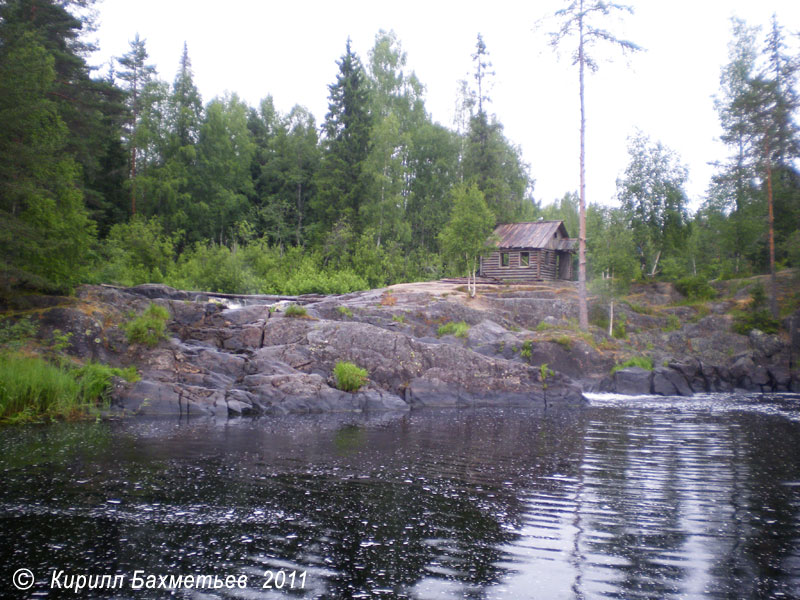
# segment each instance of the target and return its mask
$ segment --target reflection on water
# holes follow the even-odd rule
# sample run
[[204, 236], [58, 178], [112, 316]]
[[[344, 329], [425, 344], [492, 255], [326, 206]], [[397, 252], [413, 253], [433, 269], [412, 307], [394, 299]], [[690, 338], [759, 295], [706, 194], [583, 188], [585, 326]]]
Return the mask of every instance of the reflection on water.
[[[800, 598], [800, 426], [797, 397], [765, 400], [759, 398], [641, 399], [598, 397], [587, 408], [518, 410], [422, 411], [407, 415], [298, 417], [264, 420], [67, 424], [0, 431], [0, 521], [4, 538], [0, 548], [0, 576], [5, 584], [17, 568], [27, 567], [37, 574], [36, 597], [75, 597], [74, 592], [48, 588], [51, 570], [91, 574], [247, 574], [247, 590], [174, 591], [175, 597], [287, 597], [287, 592], [262, 590], [264, 570], [307, 572], [304, 589], [294, 589], [292, 598]], [[92, 592], [95, 597], [167, 597], [169, 591]]]

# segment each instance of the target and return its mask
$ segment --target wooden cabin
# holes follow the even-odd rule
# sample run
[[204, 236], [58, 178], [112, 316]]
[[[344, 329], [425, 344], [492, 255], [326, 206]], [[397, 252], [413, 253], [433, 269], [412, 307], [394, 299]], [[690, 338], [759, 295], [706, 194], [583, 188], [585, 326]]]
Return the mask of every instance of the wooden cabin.
[[497, 250], [487, 257], [481, 259], [480, 276], [511, 282], [527, 282], [558, 279], [569, 280], [573, 278], [573, 256], [578, 240], [570, 238], [562, 221], [537, 221], [497, 225], [493, 234], [497, 244]]

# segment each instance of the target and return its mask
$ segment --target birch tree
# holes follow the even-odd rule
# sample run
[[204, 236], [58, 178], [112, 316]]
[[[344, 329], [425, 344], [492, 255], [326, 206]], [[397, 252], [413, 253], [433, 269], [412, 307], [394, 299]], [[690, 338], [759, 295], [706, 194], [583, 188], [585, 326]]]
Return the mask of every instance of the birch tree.
[[453, 207], [450, 220], [439, 236], [443, 253], [452, 260], [463, 265], [468, 273], [468, 292], [470, 297], [476, 296], [476, 274], [479, 265], [480, 257], [490, 252], [493, 248], [490, 242], [490, 237], [496, 218], [487, 205], [482, 193], [475, 184], [468, 186], [462, 184], [455, 187], [452, 193]]

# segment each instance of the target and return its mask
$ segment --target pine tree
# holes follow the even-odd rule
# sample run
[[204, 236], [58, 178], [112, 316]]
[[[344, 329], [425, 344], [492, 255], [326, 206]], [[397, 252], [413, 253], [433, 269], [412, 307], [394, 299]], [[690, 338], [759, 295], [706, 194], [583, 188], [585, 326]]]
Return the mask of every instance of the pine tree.
[[579, 290], [579, 321], [581, 329], [588, 330], [588, 315], [586, 285], [586, 219], [585, 166], [585, 134], [586, 128], [584, 82], [586, 68], [596, 72], [598, 64], [588, 52], [589, 47], [596, 41], [609, 42], [626, 52], [640, 50], [639, 46], [630, 41], [619, 39], [606, 29], [596, 26], [593, 22], [597, 16], [605, 17], [614, 12], [633, 12], [631, 7], [601, 0], [567, 0], [567, 6], [554, 14], [561, 21], [561, 25], [557, 31], [551, 34], [551, 44], [556, 47], [563, 43], [566, 38], [577, 37], [577, 47], [573, 57], [573, 64], [578, 66], [579, 76], [580, 122], [580, 143], [579, 234], [578, 284]]
[[127, 84], [129, 116], [127, 130], [127, 142], [129, 154], [129, 177], [131, 184], [130, 192], [131, 206], [131, 215], [136, 215], [136, 192], [137, 160], [143, 143], [138, 134], [143, 104], [142, 99], [145, 88], [155, 75], [155, 67], [146, 63], [148, 57], [145, 42], [137, 33], [134, 39], [130, 43], [130, 51], [118, 59], [119, 64], [125, 69], [117, 73], [119, 78]]

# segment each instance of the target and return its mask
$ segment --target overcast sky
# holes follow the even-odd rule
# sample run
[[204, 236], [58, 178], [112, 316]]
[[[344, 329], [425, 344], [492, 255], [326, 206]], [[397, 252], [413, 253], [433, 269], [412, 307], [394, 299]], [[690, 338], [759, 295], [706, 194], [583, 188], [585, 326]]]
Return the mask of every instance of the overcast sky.
[[[577, 69], [571, 65], [567, 46], [560, 57], [548, 46], [546, 35], [555, 23], [535, 24], [564, 4], [558, 0], [472, 2], [418, 1], [306, 1], [230, 0], [224, 3], [199, 0], [105, 0], [98, 4], [100, 52], [92, 59], [95, 64], [125, 53], [137, 31], [146, 40], [150, 58], [162, 78], [172, 83], [185, 40], [203, 101], [233, 91], [253, 106], [270, 93], [278, 109], [287, 113], [295, 103], [307, 107], [321, 124], [327, 111], [328, 86], [335, 79], [348, 35], [364, 64], [379, 30], [394, 30], [407, 54], [408, 66], [426, 87], [426, 106], [434, 121], [452, 127], [459, 80], [470, 77], [477, 34], [482, 33], [495, 73], [489, 109], [504, 125], [507, 138], [520, 147], [535, 181], [534, 196], [546, 204], [578, 188], [579, 109]], [[615, 205], [615, 182], [627, 166], [627, 138], [639, 130], [674, 150], [689, 168], [688, 192], [694, 209], [701, 201], [714, 169], [708, 164], [725, 157], [712, 96], [718, 92], [720, 68], [727, 60], [731, 15], [766, 28], [774, 12], [789, 33], [800, 31], [800, 3], [795, 0], [673, 0], [669, 2], [633, 1], [634, 14], [608, 24], [619, 37], [632, 40], [647, 50], [627, 59], [612, 48], [599, 50], [598, 57], [611, 59], [586, 81], [587, 133], [587, 201]]]

